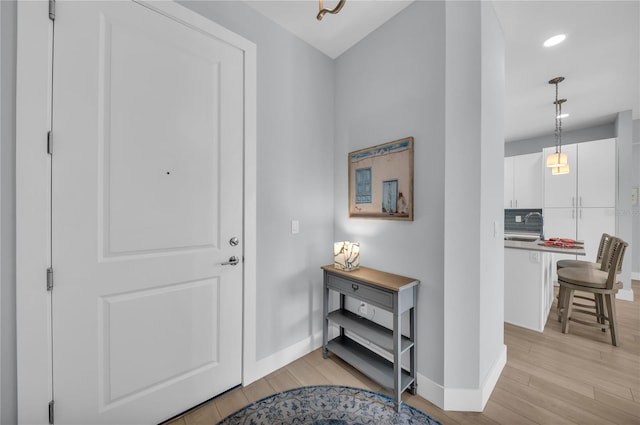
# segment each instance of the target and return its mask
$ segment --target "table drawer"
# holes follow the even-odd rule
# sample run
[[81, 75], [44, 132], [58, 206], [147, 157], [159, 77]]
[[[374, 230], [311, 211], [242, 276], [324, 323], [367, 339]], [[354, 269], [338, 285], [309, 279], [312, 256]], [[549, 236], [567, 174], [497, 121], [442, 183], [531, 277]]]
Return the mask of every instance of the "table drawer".
[[393, 311], [393, 292], [382, 290], [368, 285], [332, 275], [328, 275], [327, 284], [329, 288], [340, 292], [344, 294], [373, 304], [391, 311]]

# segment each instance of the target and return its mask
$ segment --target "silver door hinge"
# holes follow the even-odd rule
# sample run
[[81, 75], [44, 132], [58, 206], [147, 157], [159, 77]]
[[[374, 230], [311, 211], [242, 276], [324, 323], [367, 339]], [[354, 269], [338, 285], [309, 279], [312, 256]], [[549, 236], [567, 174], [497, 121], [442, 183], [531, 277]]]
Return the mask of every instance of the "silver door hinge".
[[55, 0], [49, 0], [49, 16], [50, 20], [55, 21]]
[[50, 266], [50, 268], [47, 268], [46, 275], [46, 287], [47, 291], [52, 291], [54, 283], [53, 278], [53, 270]]
[[54, 424], [54, 402], [55, 401], [51, 400], [48, 405], [49, 413], [49, 424], [52, 425]]
[[47, 133], [47, 153], [50, 155], [52, 155], [53, 151], [53, 138], [52, 133], [53, 132], [49, 131]]

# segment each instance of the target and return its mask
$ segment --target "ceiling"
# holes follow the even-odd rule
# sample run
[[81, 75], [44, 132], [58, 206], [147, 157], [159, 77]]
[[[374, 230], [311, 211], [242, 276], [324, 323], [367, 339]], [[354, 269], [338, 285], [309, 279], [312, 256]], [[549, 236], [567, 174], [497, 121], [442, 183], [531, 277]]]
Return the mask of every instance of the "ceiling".
[[[554, 133], [554, 86], [547, 81], [557, 76], [563, 76], [567, 79], [559, 85], [559, 96], [568, 100], [563, 106], [563, 111], [571, 115], [562, 121], [564, 131], [613, 122], [618, 111], [632, 110], [634, 119], [640, 118], [640, 1], [498, 1], [493, 2], [506, 39], [506, 94], [505, 135], [506, 141], [520, 140]], [[283, 1], [259, 0], [246, 2], [256, 10], [332, 58], [336, 58], [386, 21], [413, 2], [402, 0], [348, 0], [340, 13], [336, 15], [327, 14], [321, 22], [317, 21], [318, 4], [317, 0], [293, 0]], [[565, 42], [550, 48], [541, 45], [548, 37], [564, 32], [568, 36]], [[325, 7], [334, 7], [338, 0], [325, 0]]]

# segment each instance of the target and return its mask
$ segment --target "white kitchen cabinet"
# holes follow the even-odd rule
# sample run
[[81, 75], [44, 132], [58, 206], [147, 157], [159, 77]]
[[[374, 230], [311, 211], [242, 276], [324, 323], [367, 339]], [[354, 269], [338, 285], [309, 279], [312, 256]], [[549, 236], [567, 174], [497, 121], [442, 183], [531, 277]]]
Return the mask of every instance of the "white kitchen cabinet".
[[577, 208], [577, 226], [576, 239], [585, 241], [585, 257], [587, 261], [595, 261], [600, 240], [602, 233], [607, 233], [614, 236], [616, 233], [615, 208]]
[[[562, 151], [568, 154], [570, 173], [563, 175], [551, 175], [551, 169], [545, 167], [544, 178], [544, 237], [564, 237], [584, 241], [586, 261], [594, 261], [602, 233], [616, 234], [615, 204], [616, 194], [616, 139], [601, 140], [563, 146]], [[575, 257], [556, 254], [555, 261], [562, 259]], [[544, 157], [556, 149], [552, 147], [543, 150]], [[557, 280], [554, 269], [554, 281]]]
[[605, 139], [602, 140], [579, 144], [578, 149], [577, 190], [577, 206], [585, 208], [594, 207], [615, 207], [616, 195], [616, 146], [615, 139]]
[[541, 152], [504, 158], [504, 208], [542, 208], [542, 164], [543, 158]]
[[514, 157], [505, 157], [504, 160], [504, 208], [506, 209], [515, 208], [514, 203]]
[[505, 248], [504, 253], [505, 257], [504, 266], [504, 321], [522, 327], [542, 332], [545, 326], [553, 299], [553, 285], [551, 279], [551, 272], [554, 268], [553, 254], [544, 252]]
[[[616, 139], [604, 139], [601, 140], [563, 146], [562, 151], [568, 154], [570, 170], [569, 174], [559, 175], [552, 175], [551, 168], [544, 167], [544, 208], [580, 207], [615, 207], [616, 191]], [[543, 150], [545, 161], [548, 154], [555, 152], [555, 147], [550, 147]]]

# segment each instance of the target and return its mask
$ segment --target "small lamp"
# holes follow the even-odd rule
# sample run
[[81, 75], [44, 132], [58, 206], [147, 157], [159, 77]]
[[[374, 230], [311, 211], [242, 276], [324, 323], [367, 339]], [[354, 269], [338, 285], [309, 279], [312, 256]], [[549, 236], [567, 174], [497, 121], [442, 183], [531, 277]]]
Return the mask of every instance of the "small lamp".
[[359, 268], [359, 256], [360, 246], [358, 242], [343, 241], [343, 242], [334, 242], [334, 267], [337, 269], [347, 271], [351, 271]]

